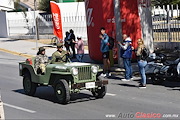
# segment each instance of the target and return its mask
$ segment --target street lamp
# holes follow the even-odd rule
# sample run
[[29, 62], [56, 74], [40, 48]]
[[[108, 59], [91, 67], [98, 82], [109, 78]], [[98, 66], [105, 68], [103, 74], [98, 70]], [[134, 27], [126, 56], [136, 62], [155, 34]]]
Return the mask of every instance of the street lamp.
[[36, 0], [34, 0], [34, 18], [35, 24], [36, 38], [36, 50], [38, 48], [38, 44], [37, 40], [39, 40], [39, 36], [38, 27], [38, 20], [36, 16], [37, 4]]

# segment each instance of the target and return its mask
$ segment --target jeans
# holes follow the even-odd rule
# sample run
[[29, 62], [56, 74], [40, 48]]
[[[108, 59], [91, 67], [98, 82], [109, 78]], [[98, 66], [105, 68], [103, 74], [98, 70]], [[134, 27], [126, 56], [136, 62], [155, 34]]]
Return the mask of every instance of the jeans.
[[84, 55], [85, 54], [77, 54], [76, 57], [79, 62], [84, 62], [82, 60]]
[[123, 61], [125, 69], [125, 79], [128, 79], [132, 78], [132, 72], [131, 59], [125, 59], [124, 57]]
[[146, 84], [146, 80], [145, 69], [146, 64], [147, 66], [147, 61], [139, 60], [138, 63], [139, 70], [141, 77], [141, 81], [140, 82], [145, 85]]

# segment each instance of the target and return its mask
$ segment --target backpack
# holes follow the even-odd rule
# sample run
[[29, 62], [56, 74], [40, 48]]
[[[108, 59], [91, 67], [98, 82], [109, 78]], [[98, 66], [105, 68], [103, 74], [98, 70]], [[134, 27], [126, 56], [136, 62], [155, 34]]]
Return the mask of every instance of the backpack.
[[133, 46], [129, 45], [126, 50], [125, 50], [121, 48], [120, 52], [120, 56], [123, 58], [128, 59], [132, 58], [132, 47]]
[[148, 49], [146, 48], [145, 47], [142, 51], [142, 57], [140, 57], [144, 60], [146, 60], [149, 56], [150, 53]]
[[112, 50], [114, 46], [114, 38], [110, 37], [109, 38], [108, 40], [109, 44], [109, 49]]

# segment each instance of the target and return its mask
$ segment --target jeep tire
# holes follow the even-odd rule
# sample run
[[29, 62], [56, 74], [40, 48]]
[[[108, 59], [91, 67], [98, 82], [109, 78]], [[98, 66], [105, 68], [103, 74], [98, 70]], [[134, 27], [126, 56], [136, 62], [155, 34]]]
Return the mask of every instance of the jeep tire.
[[63, 104], [67, 104], [70, 100], [70, 97], [69, 88], [68, 84], [66, 80], [60, 79], [62, 80], [59, 80], [55, 83], [54, 88], [55, 95], [59, 103]]
[[99, 98], [103, 98], [105, 95], [107, 90], [107, 86], [105, 85], [100, 88], [102, 89], [97, 89], [94, 91], [92, 91], [93, 96], [97, 98], [98, 99]]
[[30, 74], [25, 74], [23, 78], [23, 86], [25, 94], [32, 96], [35, 94], [37, 86], [37, 84], [32, 82]]

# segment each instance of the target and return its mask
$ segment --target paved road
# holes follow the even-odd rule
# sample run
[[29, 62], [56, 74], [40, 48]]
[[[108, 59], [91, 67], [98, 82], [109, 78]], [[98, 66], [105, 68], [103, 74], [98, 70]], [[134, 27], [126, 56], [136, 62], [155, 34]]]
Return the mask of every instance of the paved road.
[[[124, 116], [124, 119], [132, 118], [135, 119], [135, 115], [140, 116], [139, 112], [146, 113], [152, 113], [164, 115], [172, 115], [176, 116], [175, 118], [180, 120], [180, 83], [173, 83], [167, 82], [161, 86], [155, 86], [151, 84], [148, 84], [146, 89], [139, 89], [136, 87], [138, 84], [138, 77], [136, 80], [126, 83], [119, 80], [119, 75], [113, 77], [113, 79], [109, 79], [109, 82], [107, 94], [103, 99], [96, 99], [92, 97], [91, 93], [87, 91], [83, 91], [78, 95], [74, 95], [70, 104], [66, 105], [57, 104], [55, 101], [55, 98], [53, 94], [53, 89], [50, 87], [42, 87], [38, 88], [36, 93], [34, 97], [29, 96], [25, 95], [23, 90], [22, 83], [22, 78], [18, 74], [18, 62], [24, 60], [25, 58], [20, 57], [5, 53], [0, 52], [0, 65], [1, 69], [0, 76], [0, 85], [2, 97], [3, 103], [4, 101], [5, 115], [6, 119], [118, 119], [122, 120]], [[170, 120], [174, 119], [171, 116]], [[179, 117], [177, 118], [177, 114]], [[165, 118], [162, 119], [165, 120]]]

